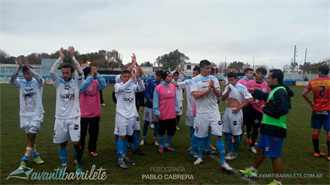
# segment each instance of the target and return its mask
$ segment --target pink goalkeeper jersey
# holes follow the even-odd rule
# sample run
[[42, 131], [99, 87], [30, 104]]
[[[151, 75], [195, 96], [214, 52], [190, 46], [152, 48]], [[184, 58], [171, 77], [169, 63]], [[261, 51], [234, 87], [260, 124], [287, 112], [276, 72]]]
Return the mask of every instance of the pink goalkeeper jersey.
[[[253, 88], [259, 90], [260, 90], [265, 93], [268, 93], [272, 90], [268, 87], [267, 82], [264, 81], [261, 83], [256, 82], [255, 78], [254, 80], [251, 80], [246, 83], [246, 88]], [[251, 102], [252, 107], [256, 110], [262, 113], [263, 113], [260, 107], [262, 106], [260, 104], [255, 102], [255, 98], [253, 102]]]
[[100, 93], [97, 84], [98, 84], [98, 80], [96, 79], [94, 79], [92, 83], [88, 86], [85, 92], [79, 94], [80, 101], [81, 117], [82, 118], [87, 118], [100, 117], [101, 113]]
[[161, 114], [161, 120], [175, 119], [176, 117], [175, 101], [176, 93], [176, 89], [174, 85], [170, 84], [171, 85], [167, 87], [161, 84], [157, 86], [156, 86], [155, 90], [159, 93], [159, 110]]
[[[246, 85], [249, 81], [244, 80], [243, 78], [241, 79], [237, 82], [243, 85], [246, 87]], [[250, 80], [251, 81], [251, 80]]]

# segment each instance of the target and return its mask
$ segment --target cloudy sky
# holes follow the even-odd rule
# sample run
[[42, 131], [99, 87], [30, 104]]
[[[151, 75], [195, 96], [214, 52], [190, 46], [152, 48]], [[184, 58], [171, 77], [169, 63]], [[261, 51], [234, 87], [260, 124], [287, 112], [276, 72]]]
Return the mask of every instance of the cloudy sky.
[[95, 52], [101, 49], [110, 50], [115, 49], [123, 54], [124, 63], [129, 63], [132, 52], [136, 54], [139, 63], [146, 61], [154, 62], [157, 57], [177, 49], [187, 55], [191, 62], [198, 62], [203, 59], [207, 59], [218, 64], [224, 61], [226, 56], [227, 62], [240, 61], [252, 63], [254, 57], [255, 63], [281, 68], [285, 64], [289, 64], [294, 53], [294, 45], [297, 45], [297, 61], [300, 65], [304, 59], [305, 48], [308, 48], [307, 61], [314, 63], [330, 58], [330, 42], [329, 35], [330, 0], [316, 1], [220, 1], [192, 1], [165, 1], [107, 1], [63, 0], [29, 1], [1, 0], [1, 49], [13, 56], [44, 52], [53, 53], [61, 47], [72, 45], [81, 53]]

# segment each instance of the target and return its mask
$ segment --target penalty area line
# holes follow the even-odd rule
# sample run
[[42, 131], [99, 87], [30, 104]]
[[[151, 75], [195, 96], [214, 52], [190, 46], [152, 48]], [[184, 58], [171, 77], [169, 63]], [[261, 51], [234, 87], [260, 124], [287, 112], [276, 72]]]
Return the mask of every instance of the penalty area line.
[[[248, 184], [255, 185], [259, 184], [258, 183], [250, 179], [243, 176], [242, 175], [238, 170], [232, 167], [233, 168], [233, 172], [232, 170], [233, 174], [234, 174], [239, 177], [243, 180], [248, 182]], [[221, 165], [221, 163], [220, 158], [213, 155], [209, 155], [209, 157], [210, 157], [219, 164]]]

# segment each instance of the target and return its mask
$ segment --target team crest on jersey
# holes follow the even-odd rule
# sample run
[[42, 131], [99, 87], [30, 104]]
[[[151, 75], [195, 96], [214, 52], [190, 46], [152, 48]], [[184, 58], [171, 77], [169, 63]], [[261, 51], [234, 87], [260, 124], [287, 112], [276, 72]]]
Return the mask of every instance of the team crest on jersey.
[[66, 90], [68, 90], [72, 87], [69, 85], [65, 85], [64, 88]]
[[79, 125], [75, 125], [74, 128], [74, 130], [78, 130], [79, 129]]
[[237, 124], [237, 121], [233, 121], [233, 123], [236, 127]]
[[265, 92], [268, 90], [265, 88], [264, 87], [262, 91]]
[[166, 91], [169, 93], [167, 94], [171, 94], [171, 91], [170, 90]]
[[91, 87], [88, 88], [90, 92], [91, 91], [94, 89]]

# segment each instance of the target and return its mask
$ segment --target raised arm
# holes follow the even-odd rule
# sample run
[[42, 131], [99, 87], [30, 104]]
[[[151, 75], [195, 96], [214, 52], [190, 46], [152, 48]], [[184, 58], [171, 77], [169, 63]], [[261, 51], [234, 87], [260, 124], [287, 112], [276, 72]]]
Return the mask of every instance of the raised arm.
[[140, 78], [138, 78], [137, 81], [138, 82], [137, 91], [135, 92], [141, 92], [145, 90], [145, 88]]
[[62, 63], [63, 63], [64, 56], [63, 52], [63, 48], [60, 48], [59, 53], [60, 51], [60, 57], [58, 59], [53, 65], [50, 71], [51, 78], [52, 80], [52, 84], [55, 88], [57, 87], [59, 83], [59, 79], [60, 79], [57, 73], [57, 70], [61, 64]]
[[107, 85], [106, 81], [105, 80], [98, 72], [96, 68], [97, 67], [92, 67], [92, 68], [91, 70], [95, 80], [96, 79], [98, 80], [98, 84], [97, 85], [99, 90], [100, 90], [104, 89]]
[[42, 77], [31, 68], [30, 67], [29, 63], [28, 62], [28, 58], [26, 57], [24, 57], [25, 65], [30, 71], [33, 77], [37, 80], [39, 87], [43, 87], [44, 85], [44, 81]]
[[185, 74], [181, 69], [179, 72], [183, 75], [181, 76], [183, 76], [181, 80], [182, 82], [186, 80], [187, 78], [186, 72]]
[[138, 63], [137, 63], [135, 54], [133, 52], [132, 60], [132, 64], [134, 62], [136, 66], [136, 69], [139, 75], [139, 77], [143, 77], [142, 76], [144, 73], [142, 69]]
[[231, 88], [227, 85], [223, 94], [222, 95], [221, 100], [224, 101], [227, 99], [231, 90]]
[[22, 66], [21, 60], [19, 56], [17, 59], [17, 61], [18, 67], [16, 71], [15, 71], [11, 77], [10, 82], [12, 84], [18, 88], [20, 88], [20, 83], [18, 77], [19, 71], [21, 70]]
[[83, 76], [83, 71], [79, 63], [75, 58], [74, 55], [74, 51], [75, 51], [73, 46], [69, 46], [68, 50], [70, 51], [70, 55], [72, 59], [73, 64], [78, 73], [78, 75], [75, 79], [76, 82], [78, 86], [78, 88], [81, 88], [82, 84]]

